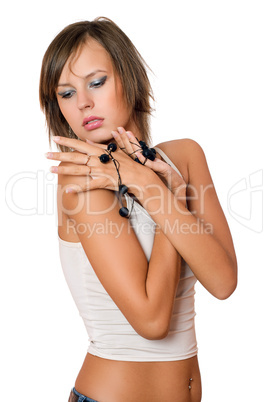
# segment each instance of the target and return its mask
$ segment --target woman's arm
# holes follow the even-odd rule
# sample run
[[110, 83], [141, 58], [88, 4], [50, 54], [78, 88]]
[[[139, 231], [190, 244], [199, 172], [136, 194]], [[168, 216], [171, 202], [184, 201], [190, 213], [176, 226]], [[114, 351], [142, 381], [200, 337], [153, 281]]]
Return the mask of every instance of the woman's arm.
[[[225, 299], [230, 296], [237, 286], [237, 266], [236, 257], [232, 240], [228, 225], [218, 199], [211, 177], [203, 150], [194, 140], [179, 140], [159, 145], [163, 150], [177, 166], [182, 165], [186, 167], [184, 173], [187, 178], [187, 190], [186, 194], [187, 208], [181, 200], [176, 199], [156, 176], [152, 171], [147, 172], [148, 176], [147, 181], [154, 184], [150, 186], [144, 186], [141, 202], [164, 232], [174, 246], [189, 265], [197, 278], [209, 292], [219, 299]], [[151, 162], [147, 161], [149, 167]]]
[[[59, 179], [58, 202], [62, 204], [65, 214], [75, 222], [76, 231], [89, 260], [93, 267], [95, 272], [103, 286], [136, 331], [142, 336], [148, 339], [161, 339], [167, 335], [180, 273], [180, 259], [177, 252], [161, 230], [156, 230], [153, 248], [149, 264], [137, 238], [128, 220], [119, 216], [118, 211], [120, 207], [113, 191], [99, 189], [88, 192], [66, 194], [65, 188], [70, 182], [75, 185], [75, 177], [60, 175]], [[66, 163], [60, 167], [69, 167]], [[120, 233], [119, 237], [114, 235]]]
[[[137, 164], [121, 151], [116, 151], [116, 157], [120, 162], [120, 171], [123, 183], [129, 186], [129, 190], [133, 193], [159, 226], [181, 256], [185, 259], [200, 282], [217, 298], [224, 299], [231, 295], [237, 284], [237, 272], [236, 259], [232, 241], [228, 226], [218, 200], [211, 178], [203, 151], [198, 144], [190, 140], [175, 140], [166, 150], [162, 143], [162, 148], [177, 165], [181, 164], [186, 169], [183, 176], [187, 176], [187, 201], [190, 211], [185, 206], [185, 202], [180, 200], [170, 191], [159, 177], [150, 168], [153, 162], [147, 161], [145, 166]], [[89, 167], [94, 179], [89, 182], [88, 189], [101, 188], [116, 189], [116, 174], [110, 163], [102, 166], [93, 159]], [[55, 141], [86, 154], [98, 154], [99, 150], [94, 146], [75, 140], [60, 137]], [[73, 167], [60, 168], [58, 173], [67, 174], [73, 174]], [[78, 167], [77, 174], [84, 174], [85, 166]], [[81, 155], [78, 163], [86, 163], [81, 161]], [[180, 161], [177, 155], [181, 157], [182, 161]]]
[[[153, 185], [145, 187], [154, 191], [142, 194], [143, 206], [150, 212], [146, 205], [153, 199], [151, 214], [176, 248], [190, 265], [199, 280], [212, 294], [220, 299], [225, 299], [234, 291], [237, 281], [237, 269], [236, 258], [231, 235], [211, 178], [204, 153], [200, 146], [193, 140], [178, 140], [160, 144], [160, 148], [179, 166], [187, 183], [187, 205], [185, 201], [185, 182], [172, 167], [160, 160], [146, 161], [146, 166], [151, 168], [163, 181], [161, 188], [153, 181], [147, 181]], [[131, 132], [120, 129], [120, 132], [112, 132], [119, 145], [131, 154], [131, 146], [133, 150], [137, 149], [137, 142]], [[218, 261], [213, 260], [214, 268], [210, 270], [209, 258], [212, 252]], [[134, 152], [141, 161], [145, 160], [142, 154]], [[195, 246], [193, 254], [191, 246]], [[192, 218], [188, 217], [190, 211]], [[202, 264], [207, 258], [207, 263]], [[173, 194], [167, 191], [167, 187]]]

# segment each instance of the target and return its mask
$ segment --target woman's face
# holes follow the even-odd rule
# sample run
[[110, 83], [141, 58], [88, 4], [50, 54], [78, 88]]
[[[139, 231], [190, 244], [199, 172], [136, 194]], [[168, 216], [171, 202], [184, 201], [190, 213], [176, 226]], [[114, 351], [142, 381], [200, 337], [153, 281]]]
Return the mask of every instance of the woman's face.
[[123, 127], [127, 130], [134, 131], [136, 136], [135, 125], [131, 118], [131, 111], [127, 105], [123, 95], [122, 86], [120, 80], [114, 71], [110, 57], [106, 51], [99, 43], [92, 39], [89, 39], [78, 54], [71, 63], [67, 62], [63, 69], [56, 92], [58, 103], [61, 111], [63, 115], [75, 134], [82, 140], [88, 139], [95, 142], [102, 143], [108, 142], [113, 138], [110, 132], [118, 127]]

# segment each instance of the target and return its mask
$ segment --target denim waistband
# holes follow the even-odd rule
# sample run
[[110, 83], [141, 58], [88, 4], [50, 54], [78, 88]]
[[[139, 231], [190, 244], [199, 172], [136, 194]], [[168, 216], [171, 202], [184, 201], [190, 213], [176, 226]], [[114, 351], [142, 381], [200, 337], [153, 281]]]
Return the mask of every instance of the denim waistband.
[[74, 390], [72, 390], [75, 395], [78, 396], [78, 401], [76, 402], [99, 402], [95, 400], [85, 396], [81, 394], [74, 388], [72, 389]]

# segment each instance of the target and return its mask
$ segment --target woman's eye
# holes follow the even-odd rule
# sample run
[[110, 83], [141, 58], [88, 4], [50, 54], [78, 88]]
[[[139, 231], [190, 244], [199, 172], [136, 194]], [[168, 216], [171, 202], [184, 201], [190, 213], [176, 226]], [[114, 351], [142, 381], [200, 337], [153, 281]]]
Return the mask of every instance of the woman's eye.
[[105, 82], [107, 78], [107, 76], [105, 76], [97, 80], [95, 80], [89, 84], [89, 88], [93, 88], [93, 89], [101, 87]]
[[[95, 80], [89, 83], [88, 87], [90, 88], [88, 89], [96, 89], [104, 85], [105, 81], [107, 80], [107, 76], [105, 76], [103, 77]], [[61, 98], [65, 99], [69, 99], [70, 98], [74, 95], [76, 91], [74, 90], [67, 90], [63, 92], [59, 92], [58, 94]]]
[[61, 96], [63, 99], [67, 99], [72, 97], [74, 93], [74, 91], [65, 91], [67, 92], [62, 92], [57, 95]]

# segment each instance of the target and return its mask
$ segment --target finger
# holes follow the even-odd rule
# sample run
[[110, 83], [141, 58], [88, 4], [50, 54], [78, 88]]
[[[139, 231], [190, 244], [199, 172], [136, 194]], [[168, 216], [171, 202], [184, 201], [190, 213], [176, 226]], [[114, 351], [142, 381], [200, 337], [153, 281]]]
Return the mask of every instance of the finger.
[[126, 131], [126, 135], [128, 139], [129, 142], [132, 146], [133, 151], [135, 151], [134, 155], [134, 159], [136, 158], [136, 154], [140, 149], [141, 151], [141, 145], [140, 145], [138, 140], [137, 139], [131, 131]]
[[171, 170], [170, 164], [169, 166], [166, 162], [165, 162], [158, 158], [155, 158], [154, 161], [148, 160], [146, 162], [146, 166], [149, 167], [157, 173], [165, 174], [167, 171]]
[[96, 154], [94, 155], [100, 155], [100, 149], [95, 146], [80, 140], [65, 137], [56, 136], [51, 139], [58, 144], [63, 145], [76, 150], [82, 153], [90, 155]]
[[152, 165], [153, 161], [149, 160], [143, 156], [141, 152], [139, 150], [137, 153], [136, 151], [136, 156], [142, 165], [146, 165], [148, 167], [152, 169]]
[[143, 153], [139, 152], [138, 151], [137, 156], [141, 163], [148, 167], [157, 173], [165, 174], [167, 171], [171, 169], [170, 165], [158, 158], [155, 158], [153, 162], [149, 159], [145, 160], [147, 159], [141, 154]]
[[112, 131], [112, 135], [113, 137], [116, 141], [120, 149], [122, 150], [126, 153], [128, 152], [126, 151], [124, 143], [121, 137], [117, 131]]
[[65, 162], [69, 162], [77, 164], [86, 164], [88, 161], [89, 155], [86, 155], [82, 153], [74, 151], [75, 152], [49, 152], [44, 155], [49, 159]]
[[65, 175], [79, 175], [83, 176], [88, 175], [91, 173], [91, 167], [86, 165], [79, 165], [73, 164], [73, 166], [53, 166], [50, 168], [50, 172], [53, 173]]
[[[120, 127], [119, 126], [118, 131], [120, 136], [124, 144], [124, 146], [126, 150], [129, 155], [130, 156], [135, 159], [136, 155], [135, 154], [136, 151], [141, 148], [139, 144], [136, 139], [130, 142], [129, 136], [127, 134], [124, 128]], [[135, 138], [134, 135], [133, 137]]]
[[[122, 127], [118, 127], [118, 133], [117, 135], [120, 140], [120, 141], [124, 148], [126, 153], [134, 159], [135, 159], [136, 155], [135, 154], [137, 150], [141, 149], [141, 148], [138, 142], [132, 133], [130, 132], [126, 132], [124, 128]], [[131, 142], [129, 137], [131, 137], [132, 141]]]

